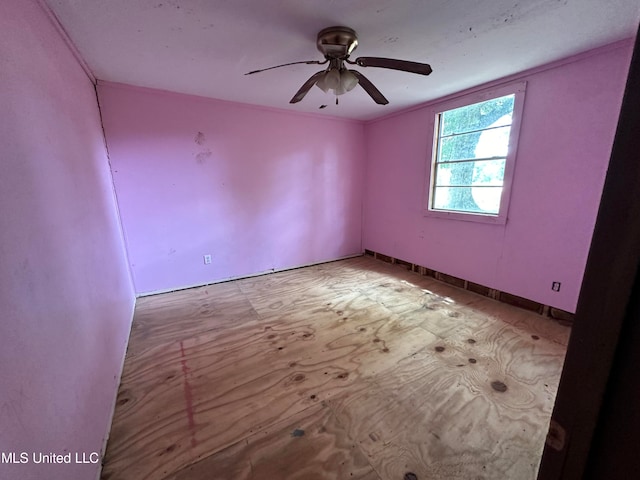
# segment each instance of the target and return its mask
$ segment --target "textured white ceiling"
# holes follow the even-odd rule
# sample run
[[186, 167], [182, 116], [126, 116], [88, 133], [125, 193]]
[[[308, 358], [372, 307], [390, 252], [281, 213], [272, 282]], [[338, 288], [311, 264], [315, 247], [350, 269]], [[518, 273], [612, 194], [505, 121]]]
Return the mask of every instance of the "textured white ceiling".
[[[262, 0], [44, 0], [51, 8], [97, 79], [259, 105], [359, 119], [371, 119], [586, 50], [635, 36], [640, 17], [640, 3], [633, 0]], [[391, 102], [385, 106], [376, 105], [360, 87], [340, 97], [340, 105], [335, 107], [335, 98], [315, 87], [299, 104], [289, 105], [289, 100], [306, 79], [323, 67], [315, 65], [296, 65], [249, 76], [242, 75], [249, 71], [287, 62], [322, 59], [315, 45], [316, 34], [320, 29], [335, 25], [345, 25], [357, 30], [360, 45], [351, 56], [381, 56], [430, 63], [434, 71], [429, 77], [375, 68], [359, 68]], [[317, 109], [322, 103], [329, 106], [323, 110]]]

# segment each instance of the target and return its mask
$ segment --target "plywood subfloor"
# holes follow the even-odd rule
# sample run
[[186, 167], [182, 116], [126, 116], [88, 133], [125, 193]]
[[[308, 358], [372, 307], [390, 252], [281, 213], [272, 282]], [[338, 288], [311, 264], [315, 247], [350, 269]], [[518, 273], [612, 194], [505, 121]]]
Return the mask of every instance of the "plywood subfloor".
[[535, 479], [564, 357], [569, 329], [547, 318], [447, 285], [366, 256], [327, 264], [139, 299], [136, 311], [102, 476], [103, 480], [316, 479], [400, 480], [405, 479]]

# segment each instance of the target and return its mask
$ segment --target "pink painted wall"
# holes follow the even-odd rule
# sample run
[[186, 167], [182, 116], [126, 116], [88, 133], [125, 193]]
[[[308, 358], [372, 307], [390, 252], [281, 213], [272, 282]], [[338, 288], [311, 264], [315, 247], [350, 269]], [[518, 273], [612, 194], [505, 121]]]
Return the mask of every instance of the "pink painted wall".
[[[106, 83], [98, 86], [105, 131], [136, 290], [140, 294], [208, 283], [224, 279], [339, 258], [361, 252], [361, 210], [364, 161], [364, 126], [357, 122], [295, 114], [190, 96]], [[212, 265], [204, 265], [204, 254], [212, 254]]]
[[[126, 345], [135, 298], [125, 258], [94, 87], [38, 3], [33, 0], [0, 0], [0, 164], [0, 369], [0, 452], [56, 453], [101, 451], [107, 433]], [[100, 464], [36, 465], [30, 459], [28, 464], [11, 465], [0, 463], [0, 480], [85, 480], [95, 478]]]
[[[424, 217], [421, 211], [427, 172], [431, 158], [434, 114], [439, 110], [438, 102], [401, 114], [369, 123], [366, 127], [367, 162], [365, 187], [363, 247], [565, 310], [574, 311], [576, 305], [616, 126], [632, 47], [631, 41], [574, 58], [574, 60], [553, 68], [542, 68], [521, 77], [528, 82], [507, 225], [484, 224], [457, 220]], [[552, 281], [562, 281], [561, 291], [557, 293], [550, 289]]]

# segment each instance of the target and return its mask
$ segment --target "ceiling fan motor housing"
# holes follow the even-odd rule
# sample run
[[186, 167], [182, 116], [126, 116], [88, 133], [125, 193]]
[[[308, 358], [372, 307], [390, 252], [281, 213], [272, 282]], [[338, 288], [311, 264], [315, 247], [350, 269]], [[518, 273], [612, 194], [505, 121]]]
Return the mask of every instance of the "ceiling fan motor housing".
[[353, 52], [358, 45], [358, 40], [355, 30], [348, 27], [340, 26], [336, 26], [323, 29], [318, 33], [317, 40], [317, 47], [327, 60], [336, 59], [345, 59]]

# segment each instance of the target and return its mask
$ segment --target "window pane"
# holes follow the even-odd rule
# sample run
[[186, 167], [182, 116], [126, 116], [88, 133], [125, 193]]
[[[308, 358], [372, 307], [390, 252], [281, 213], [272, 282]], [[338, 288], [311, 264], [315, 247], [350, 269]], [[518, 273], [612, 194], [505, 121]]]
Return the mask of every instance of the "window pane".
[[464, 162], [444, 164], [437, 165], [436, 173], [435, 186], [503, 186], [504, 172], [506, 158], [497, 160], [470, 162]]
[[[454, 161], [460, 159], [484, 158], [498, 156], [507, 156], [509, 137], [511, 126], [509, 125], [478, 132], [469, 133], [450, 137], [442, 138], [440, 142], [438, 161]], [[507, 116], [510, 123], [511, 119], [511, 115], [506, 115], [497, 120], [496, 123], [502, 122]], [[492, 123], [491, 127], [495, 127]]]
[[[447, 111], [441, 114], [441, 130], [440, 134], [444, 136], [456, 133], [463, 133], [486, 128], [498, 120], [502, 118], [501, 125], [507, 125], [511, 124], [510, 116], [513, 110], [515, 94], [511, 94], [503, 97], [493, 99]], [[509, 119], [503, 118], [505, 114], [509, 114]]]
[[431, 172], [432, 178], [430, 194], [429, 209], [499, 216], [505, 182], [505, 173], [507, 161], [512, 162], [514, 157], [510, 147], [515, 149], [515, 145], [509, 145], [513, 132], [512, 127], [516, 97], [519, 93], [510, 94], [439, 113], [436, 120], [436, 144]]
[[502, 191], [502, 187], [444, 187], [436, 186], [434, 190], [433, 208], [437, 210], [453, 210], [474, 213], [492, 214], [497, 215], [499, 210]]

